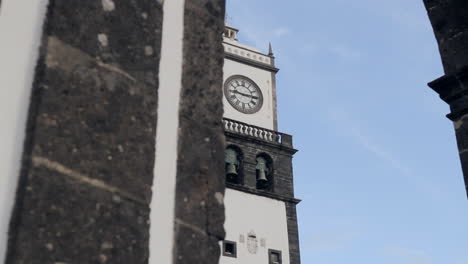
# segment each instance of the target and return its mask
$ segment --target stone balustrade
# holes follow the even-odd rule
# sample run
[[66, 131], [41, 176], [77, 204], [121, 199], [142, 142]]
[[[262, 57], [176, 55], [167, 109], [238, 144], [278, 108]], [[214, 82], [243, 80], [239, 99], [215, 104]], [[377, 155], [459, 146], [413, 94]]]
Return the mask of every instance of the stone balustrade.
[[280, 144], [292, 147], [292, 136], [290, 135], [271, 130], [264, 128], [259, 127], [241, 122], [227, 118], [223, 118], [224, 131], [232, 133], [251, 137], [265, 141], [273, 143]]

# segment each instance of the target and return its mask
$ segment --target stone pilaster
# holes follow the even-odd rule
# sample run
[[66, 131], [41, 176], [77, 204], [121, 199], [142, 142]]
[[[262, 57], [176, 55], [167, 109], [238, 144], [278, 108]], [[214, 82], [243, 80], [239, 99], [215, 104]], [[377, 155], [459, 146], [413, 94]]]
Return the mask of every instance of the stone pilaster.
[[444, 76], [430, 83], [429, 86], [437, 92], [443, 100], [450, 105], [451, 113], [446, 116], [454, 122], [459, 151], [465, 180], [465, 185], [468, 186], [468, 157], [467, 153], [468, 141], [468, 130], [465, 123], [467, 121], [468, 107], [468, 23], [468, 1], [462, 0], [424, 0], [425, 5], [438, 43], [445, 74]]
[[286, 207], [287, 222], [288, 232], [289, 245], [290, 261], [291, 264], [301, 264], [300, 253], [299, 237], [298, 222], [296, 209], [297, 203], [286, 202]]
[[195, 0], [185, 2], [184, 35], [181, 101], [179, 115], [179, 130], [176, 195], [174, 263], [180, 264], [199, 263], [214, 264], [218, 263], [220, 255], [219, 240], [223, 240], [225, 235], [224, 226], [224, 195], [225, 185], [224, 178], [218, 176], [224, 174], [224, 136], [222, 124], [223, 107], [222, 102], [222, 86], [224, 54], [222, 43], [222, 34], [224, 30], [225, 0]]
[[40, 56], [36, 69], [31, 98], [20, 180], [9, 236], [9, 245], [6, 263], [148, 263], [149, 211], [154, 162], [159, 60], [162, 19], [162, 9], [159, 1], [95, 0], [69, 1], [50, 0], [42, 40]]

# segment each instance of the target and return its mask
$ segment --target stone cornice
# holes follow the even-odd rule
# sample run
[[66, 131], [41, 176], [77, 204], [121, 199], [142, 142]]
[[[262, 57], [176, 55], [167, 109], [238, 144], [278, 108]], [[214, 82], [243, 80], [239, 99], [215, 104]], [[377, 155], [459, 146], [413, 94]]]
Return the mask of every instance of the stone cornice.
[[227, 131], [225, 131], [225, 135], [226, 135], [233, 138], [237, 138], [256, 143], [258, 144], [267, 146], [284, 151], [289, 154], [293, 155], [294, 154], [299, 151], [296, 149], [292, 148], [276, 143], [272, 143], [259, 139], [249, 136], [241, 135]]
[[227, 53], [224, 54], [225, 58], [228, 59], [238, 62], [239, 62], [258, 68], [272, 72], [276, 73], [280, 70], [279, 69], [273, 66], [261, 63], [242, 57], [241, 56]]
[[468, 67], [464, 67], [457, 72], [453, 74], [449, 75], [445, 75], [429, 83], [428, 86], [438, 93], [441, 99], [450, 105], [451, 113], [446, 116], [451, 120], [454, 121], [464, 115], [468, 114], [468, 105], [466, 102], [466, 98], [468, 94]]
[[297, 199], [293, 197], [288, 197], [281, 195], [265, 191], [258, 190], [239, 185], [234, 184], [230, 183], [226, 183], [226, 187], [232, 189], [244, 192], [251, 194], [257, 195], [282, 201], [295, 204], [298, 204], [302, 201], [299, 199]]

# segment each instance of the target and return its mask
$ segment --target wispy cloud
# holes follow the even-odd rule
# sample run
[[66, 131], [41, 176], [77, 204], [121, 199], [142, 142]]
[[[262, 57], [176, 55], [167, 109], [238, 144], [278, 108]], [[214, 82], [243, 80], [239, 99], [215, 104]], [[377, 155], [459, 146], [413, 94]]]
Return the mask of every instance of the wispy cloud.
[[440, 197], [442, 194], [439, 188], [431, 182], [427, 180], [424, 176], [414, 172], [406, 163], [401, 160], [393, 153], [381, 143], [377, 141], [366, 132], [363, 125], [356, 119], [352, 115], [350, 111], [346, 111], [337, 106], [336, 106], [328, 110], [330, 120], [336, 125], [340, 132], [345, 133], [345, 136], [351, 137], [353, 140], [363, 148], [371, 153], [377, 158], [391, 167], [398, 171], [404, 176], [415, 186], [426, 191], [432, 197]]
[[355, 139], [360, 143], [362, 147], [374, 154], [375, 156], [384, 161], [390, 165], [394, 168], [398, 170], [403, 174], [407, 176], [412, 176], [413, 174], [409, 168], [407, 167], [391, 153], [378, 144], [372, 141], [372, 139], [363, 133], [359, 127], [355, 126], [350, 128], [350, 132]]
[[373, 154], [378, 158], [391, 166], [399, 171], [403, 174], [407, 176], [411, 176], [413, 175], [410, 169], [401, 161], [394, 156], [391, 152], [387, 150], [380, 144], [374, 141], [370, 136], [363, 132], [360, 124], [350, 116], [349, 112], [341, 110], [337, 110], [338, 108], [334, 108], [328, 112], [331, 119], [334, 123], [339, 124], [340, 127], [344, 127], [348, 128], [345, 131], [361, 146]]
[[[405, 261], [402, 263], [415, 264], [428, 264], [433, 263], [432, 258], [431, 256], [430, 256], [425, 252], [421, 250], [407, 248], [401, 247], [388, 247], [384, 249], [385, 253], [390, 256], [396, 257], [401, 261]], [[403, 262], [398, 262], [401, 263]]]

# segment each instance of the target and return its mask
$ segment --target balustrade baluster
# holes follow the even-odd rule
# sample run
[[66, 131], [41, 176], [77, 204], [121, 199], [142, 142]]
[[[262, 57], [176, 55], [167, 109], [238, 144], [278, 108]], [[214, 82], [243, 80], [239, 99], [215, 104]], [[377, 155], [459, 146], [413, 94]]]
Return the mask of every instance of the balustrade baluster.
[[264, 129], [259, 127], [253, 126], [232, 120], [224, 118], [222, 122], [225, 130], [230, 132], [253, 137], [261, 139], [266, 141], [283, 144], [283, 134], [268, 129]]

